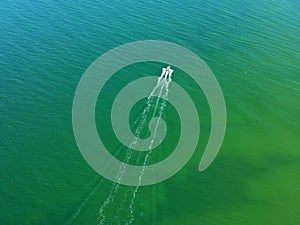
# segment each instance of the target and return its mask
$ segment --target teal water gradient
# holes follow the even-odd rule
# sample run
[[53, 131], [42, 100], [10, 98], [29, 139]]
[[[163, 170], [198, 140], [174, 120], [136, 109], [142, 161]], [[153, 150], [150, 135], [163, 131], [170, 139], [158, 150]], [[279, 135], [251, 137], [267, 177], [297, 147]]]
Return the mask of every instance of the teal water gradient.
[[[190, 49], [204, 59], [216, 76], [223, 90], [227, 106], [228, 118], [227, 131], [221, 151], [216, 160], [206, 172], [198, 173], [197, 167], [208, 137], [210, 125], [207, 104], [201, 92], [181, 71], [174, 71], [174, 79], [184, 87], [198, 103], [198, 109], [201, 113], [201, 133], [199, 148], [189, 163], [175, 176], [163, 183], [148, 187], [141, 188], [135, 206], [135, 224], [192, 225], [248, 224], [265, 225], [300, 224], [300, 184], [299, 179], [300, 163], [300, 125], [299, 121], [300, 103], [300, 27], [299, 2], [295, 0], [281, 1], [238, 0], [230, 1], [181, 1], [167, 0], [162, 3], [158, 1], [96, 1], [92, 2], [58, 1], [13, 1], [3, 0], [0, 6], [1, 33], [0, 38], [0, 122], [1, 126], [0, 157], [0, 223], [5, 225], [20, 224], [24, 225], [43, 224], [95, 224], [99, 208], [111, 187], [111, 182], [103, 179], [91, 169], [81, 156], [74, 140], [71, 119], [72, 102], [77, 83], [88, 66], [99, 56], [114, 47], [132, 41], [150, 39], [174, 42]], [[140, 64], [124, 70], [129, 80], [137, 76], [159, 74], [160, 64]], [[133, 190], [124, 186], [109, 212], [113, 220], [115, 212], [122, 207], [119, 218], [122, 225], [126, 221], [128, 202], [122, 194]], [[96, 118], [99, 128], [108, 121], [101, 121], [102, 109], [105, 113], [105, 102], [98, 104]], [[110, 89], [117, 90], [128, 80], [118, 80], [116, 76], [107, 89], [108, 100]], [[168, 117], [168, 122], [177, 129], [178, 124]], [[110, 144], [113, 153], [116, 144], [113, 140]], [[174, 144], [165, 142], [166, 149]], [[169, 135], [175, 138], [179, 135], [174, 132]], [[177, 115], [170, 109], [169, 115]], [[137, 115], [133, 111], [131, 120]], [[156, 157], [164, 157], [168, 152]]]

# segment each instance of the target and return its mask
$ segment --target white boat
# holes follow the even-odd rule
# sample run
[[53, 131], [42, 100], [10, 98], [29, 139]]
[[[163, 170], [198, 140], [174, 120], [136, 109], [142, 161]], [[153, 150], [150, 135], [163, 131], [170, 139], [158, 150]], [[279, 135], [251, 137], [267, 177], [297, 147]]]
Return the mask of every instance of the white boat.
[[172, 73], [174, 72], [173, 68], [172, 70], [170, 65], [169, 64], [166, 68], [162, 68], [162, 72], [159, 78], [158, 79], [158, 84], [162, 79], [166, 79], [167, 82], [169, 82], [173, 79], [171, 79]]

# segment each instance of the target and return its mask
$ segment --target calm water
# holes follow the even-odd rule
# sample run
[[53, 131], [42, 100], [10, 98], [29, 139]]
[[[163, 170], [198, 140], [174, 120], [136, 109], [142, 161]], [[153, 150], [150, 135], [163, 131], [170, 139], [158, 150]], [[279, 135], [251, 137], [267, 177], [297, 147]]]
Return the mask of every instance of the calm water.
[[[221, 151], [216, 160], [206, 172], [198, 173], [197, 167], [206, 143], [209, 132], [209, 111], [203, 95], [184, 74], [178, 71], [182, 76], [174, 76], [174, 80], [183, 86], [199, 104], [198, 109], [203, 115], [199, 147], [191, 160], [177, 175], [162, 183], [140, 189], [135, 206], [135, 224], [192, 225], [218, 225], [222, 224], [235, 225], [247, 224], [266, 225], [300, 225], [300, 178], [300, 125], [299, 121], [300, 103], [300, 4], [297, 0], [277, 1], [242, 0], [228, 1], [141, 1], [97, 1], [93, 3], [70, 1], [35, 1], [21, 0], [9, 1], [3, 0], [0, 6], [1, 33], [0, 38], [1, 49], [0, 54], [0, 122], [1, 126], [0, 173], [0, 223], [4, 225], [63, 224], [97, 224], [98, 210], [113, 184], [102, 178], [91, 169], [81, 156], [73, 136], [71, 117], [72, 103], [76, 86], [85, 70], [97, 57], [118, 45], [137, 40], [154, 39], [175, 42], [188, 48], [202, 57], [214, 72], [223, 90], [227, 106], [228, 116], [227, 132]], [[123, 186], [117, 198], [108, 210], [112, 224], [115, 212], [119, 212], [120, 224], [125, 224], [129, 201], [123, 195], [132, 193], [133, 188]], [[161, 65], [153, 63], [135, 65], [122, 71], [133, 78], [138, 74], [156, 75]], [[111, 104], [104, 101], [97, 105], [96, 119], [100, 133], [106, 123], [98, 116], [106, 110], [101, 107]], [[126, 80], [117, 80], [117, 75], [108, 91], [118, 92]]]

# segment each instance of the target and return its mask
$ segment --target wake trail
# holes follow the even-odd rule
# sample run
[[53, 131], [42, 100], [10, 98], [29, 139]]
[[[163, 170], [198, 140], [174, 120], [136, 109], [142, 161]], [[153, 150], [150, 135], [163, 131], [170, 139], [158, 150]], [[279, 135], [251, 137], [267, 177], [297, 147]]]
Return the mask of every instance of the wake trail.
[[[144, 109], [142, 114], [141, 119], [136, 130], [134, 134], [135, 138], [134, 139], [130, 144], [129, 149], [126, 154], [125, 158], [122, 162], [121, 166], [120, 166], [118, 175], [117, 176], [117, 181], [113, 186], [108, 196], [104, 202], [101, 206], [98, 213], [98, 217], [97, 220], [99, 225], [104, 225], [104, 224], [106, 220], [105, 214], [105, 210], [108, 206], [114, 202], [114, 199], [117, 193], [120, 188], [120, 182], [126, 170], [128, 163], [131, 158], [132, 154], [132, 150], [131, 150], [136, 143], [140, 135], [146, 121], [149, 112], [153, 102], [153, 98], [152, 98], [155, 92], [158, 88], [160, 86], [160, 90], [155, 106], [154, 110], [156, 110], [158, 105], [159, 99], [161, 96], [162, 91], [165, 85], [160, 83], [162, 82], [158, 82], [148, 97], [145, 109]], [[139, 187], [140, 185], [141, 179], [139, 176]], [[156, 128], [154, 133], [156, 133], [157, 128]], [[154, 140], [151, 140], [152, 145]]]
[[[157, 130], [159, 126], [160, 120], [162, 117], [164, 110], [166, 106], [166, 102], [168, 95], [169, 90], [168, 88], [169, 82], [162, 80], [163, 84], [159, 94], [159, 98], [158, 99], [162, 96], [161, 95], [163, 87], [165, 87], [165, 93], [163, 97], [163, 101], [159, 109], [159, 114], [158, 119], [155, 126], [154, 131], [153, 137], [148, 148], [149, 148], [149, 151], [146, 156], [144, 161], [142, 171], [139, 177], [139, 181], [137, 186], [135, 187], [131, 201], [129, 207], [130, 213], [130, 217], [129, 222], [126, 223], [126, 225], [131, 225], [134, 220], [134, 205], [137, 194], [141, 184], [142, 178], [144, 174], [146, 166], [147, 163], [151, 155], [152, 151], [153, 144], [157, 134]], [[157, 104], [156, 107], [157, 109]]]
[[[155, 92], [158, 88], [160, 85], [160, 88], [157, 99], [156, 99], [153, 112], [152, 114], [152, 118], [153, 118], [156, 112], [161, 95], [164, 87], [164, 84], [160, 83], [158, 83], [149, 96], [147, 101], [150, 102], [152, 98], [155, 93]], [[142, 129], [146, 120], [148, 115], [149, 109], [145, 109], [144, 112], [147, 113], [143, 119], [142, 121], [141, 119], [141, 124], [140, 128]], [[119, 221], [118, 216], [118, 215], [122, 210], [124, 208], [120, 207], [119, 208], [116, 214], [115, 219], [115, 220]], [[127, 190], [125, 190], [124, 197], [123, 196], [124, 201], [126, 201], [129, 191]], [[147, 106], [152, 106], [152, 104], [147, 104]], [[139, 156], [136, 162], [138, 162], [140, 158]], [[140, 133], [138, 133], [137, 138], [139, 134], [140, 136]], [[138, 131], [141, 132], [141, 131], [142, 130]], [[152, 102], [153, 104], [153, 101]], [[139, 183], [140, 185], [140, 182]], [[119, 225], [119, 222], [118, 223]]]

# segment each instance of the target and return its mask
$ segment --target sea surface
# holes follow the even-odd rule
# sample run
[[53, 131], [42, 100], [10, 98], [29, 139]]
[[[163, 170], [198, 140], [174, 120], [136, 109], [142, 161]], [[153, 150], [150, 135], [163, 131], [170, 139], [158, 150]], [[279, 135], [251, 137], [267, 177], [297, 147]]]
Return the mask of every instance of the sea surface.
[[[189, 49], [201, 57], [214, 73], [223, 91], [227, 110], [227, 130], [221, 150], [213, 164], [204, 172], [198, 172], [198, 166], [210, 133], [210, 117], [209, 108], [202, 92], [183, 72], [176, 68], [172, 79], [184, 88], [194, 100], [201, 117], [201, 132], [199, 144], [193, 157], [182, 170], [168, 180], [155, 185], [140, 188], [134, 203], [133, 224], [157, 225], [300, 225], [300, 25], [300, 3], [296, 0], [244, 0], [222, 1], [180, 0], [152, 1], [106, 0], [98, 1], [2, 0], [0, 4], [0, 207], [0, 225], [43, 225], [74, 224], [95, 225], [99, 223], [99, 210], [114, 184], [98, 175], [84, 160], [77, 146], [72, 130], [72, 106], [75, 90], [81, 77], [92, 62], [107, 51], [125, 43], [142, 40], [162, 40], [176, 43]], [[118, 93], [127, 81], [138, 77], [159, 75], [162, 64], [158, 62], [134, 64], [117, 73], [103, 91], [103, 98], [98, 102], [95, 114], [99, 135], [112, 137], [106, 127], [108, 119], [101, 116], [108, 114], [111, 103], [110, 93]], [[121, 186], [114, 200], [105, 211], [107, 218], [105, 224], [126, 224], [130, 215], [129, 206], [134, 187]], [[174, 129], [173, 139], [161, 148], [163, 158], [178, 139], [176, 116], [169, 105], [170, 114], [166, 110], [166, 119]], [[117, 142], [113, 138], [108, 144], [113, 152]]]

